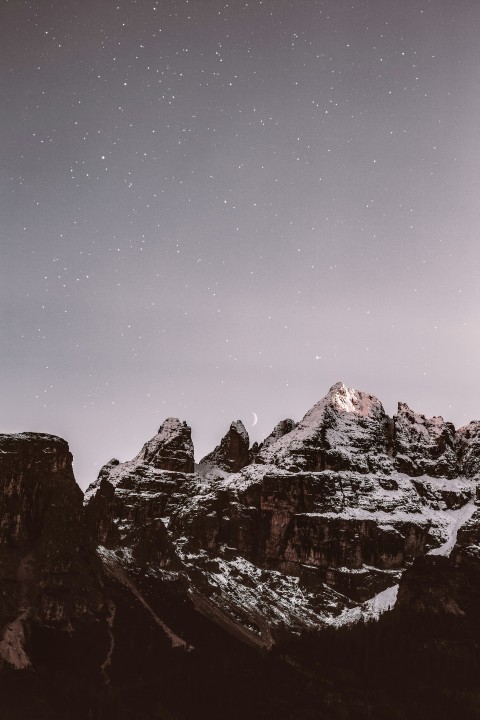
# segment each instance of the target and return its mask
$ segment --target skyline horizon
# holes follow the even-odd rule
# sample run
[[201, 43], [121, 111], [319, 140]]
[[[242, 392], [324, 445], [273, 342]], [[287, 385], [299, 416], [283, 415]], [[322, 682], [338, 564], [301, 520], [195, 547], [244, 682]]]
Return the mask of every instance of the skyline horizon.
[[[155, 429], [145, 436], [133, 451], [135, 443], [127, 437], [128, 431], [120, 433], [124, 441], [110, 439], [109, 447], [118, 447], [123, 443], [125, 451], [111, 454], [102, 461], [98, 457], [89, 473], [86, 469], [83, 456], [82, 447], [76, 443], [75, 453], [72, 448], [72, 442], [67, 436], [53, 432], [44, 433], [55, 435], [67, 441], [73, 456], [73, 467], [76, 481], [84, 492], [91, 483], [95, 482], [102, 467], [114, 458], [123, 463], [133, 459], [141, 450], [144, 444], [156, 435], [162, 424], [169, 418], [175, 418], [187, 424], [191, 428], [194, 450], [195, 464], [197, 464], [218, 445], [223, 437], [227, 432], [231, 424], [240, 420], [243, 424], [249, 436], [250, 448], [256, 442], [260, 444], [271, 433], [278, 422], [287, 419], [291, 419], [297, 424], [317, 404], [323, 400], [336, 385], [342, 384], [349, 390], [359, 391], [378, 399], [384, 408], [387, 417], [394, 418], [398, 410], [398, 405], [405, 403], [412, 411], [429, 419], [438, 417], [447, 422], [452, 423], [457, 431], [471, 423], [480, 421], [480, 417], [474, 417], [458, 423], [442, 413], [425, 413], [423, 409], [403, 400], [397, 400], [393, 405], [387, 406], [377, 394], [359, 387], [354, 387], [339, 380], [331, 386], [316, 400], [307, 407], [301, 414], [294, 417], [285, 414], [276, 421], [268, 430], [258, 430], [258, 423], [254, 426], [244, 417], [233, 417], [225, 420], [223, 432], [215, 438], [209, 433], [202, 432], [201, 423], [190, 423], [188, 418], [177, 415], [165, 415]], [[46, 431], [37, 428], [11, 431], [12, 433], [25, 432], [37, 432], [42, 433]], [[215, 423], [213, 432], [219, 428], [223, 420]], [[260, 427], [265, 428], [267, 423], [261, 422]], [[139, 438], [139, 432], [135, 432], [135, 437]], [[90, 475], [95, 469], [97, 474]], [[257, 421], [260, 422], [260, 414]]]
[[461, 427], [478, 415], [480, 216], [480, 147], [477, 119], [480, 115], [479, 45], [480, 4], [473, 0], [410, 0], [360, 0], [351, 4], [330, 0], [209, 0], [208, 4], [181, 0], [124, 0], [55, 4], [36, 1], [5, 4], [0, 33], [3, 54], [0, 161], [1, 198], [0, 334], [3, 340], [0, 425], [8, 432], [27, 428], [54, 433], [69, 439], [81, 484], [94, 479], [106, 456], [132, 457], [166, 416], [186, 418], [194, 430], [199, 453], [207, 454], [233, 418], [259, 417], [251, 437], [264, 438], [282, 417], [300, 418], [339, 376], [349, 386], [377, 395], [391, 415], [400, 399], [427, 416], [439, 415]]

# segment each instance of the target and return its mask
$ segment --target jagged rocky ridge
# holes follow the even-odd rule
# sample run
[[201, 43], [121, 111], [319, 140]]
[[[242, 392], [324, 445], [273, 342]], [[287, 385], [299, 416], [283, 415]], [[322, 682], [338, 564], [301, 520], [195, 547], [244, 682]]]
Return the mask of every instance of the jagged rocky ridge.
[[[368, 602], [378, 594], [395, 588], [402, 574], [415, 558], [431, 552], [446, 552], [458, 523], [475, 510], [476, 486], [464, 433], [462, 449], [459, 453], [453, 426], [440, 418], [426, 419], [400, 402], [396, 417], [388, 418], [378, 398], [337, 384], [296, 424], [284, 420], [254, 454], [249, 453], [249, 437], [241, 421], [233, 422], [218, 447], [200, 462], [197, 473], [173, 473], [170, 464], [150, 463], [142, 451], [132, 462], [106, 465], [87, 493], [87, 513], [105, 558], [121, 554], [125, 567], [132, 569], [140, 565], [147, 574], [158, 575], [172, 568], [186, 581], [188, 594], [200, 611], [248, 642], [268, 648], [287, 633], [351, 622], [351, 617], [371, 612]], [[157, 456], [178, 441], [174, 432], [164, 444], [165, 426], [150, 443]], [[459, 475], [462, 458], [469, 458], [468, 478]]]
[[231, 473], [237, 472], [250, 463], [251, 459], [249, 444], [249, 436], [242, 422], [238, 420], [231, 423], [229, 429], [217, 447], [200, 461], [200, 465], [221, 469]]
[[[480, 475], [480, 422], [457, 430], [441, 418], [427, 419], [400, 402], [396, 417], [388, 418], [378, 398], [337, 383], [299, 422], [281, 421], [261, 445], [251, 447], [242, 421], [233, 422], [217, 448], [195, 466], [190, 427], [170, 417], [133, 460], [122, 463], [114, 459], [105, 465], [86, 493], [84, 507], [71, 470], [71, 458], [64, 440], [40, 435], [0, 436], [0, 456], [2, 519], [0, 527], [2, 625], [0, 655], [5, 668], [41, 667], [44, 637], [69, 637], [67, 647], [84, 648], [95, 683], [104, 688], [116, 688], [136, 652], [143, 652], [145, 674], [150, 678], [151, 666], [174, 652], [182, 672], [199, 658], [211, 662], [220, 645], [229, 658], [242, 646], [269, 650], [272, 658], [284, 645], [320, 635], [318, 642], [327, 642], [332, 632], [349, 644], [367, 620], [400, 634], [426, 616], [476, 628], [480, 590], [480, 513], [476, 505]], [[129, 638], [124, 627], [134, 624], [138, 638]], [[343, 701], [339, 700], [339, 717], [346, 717]]]

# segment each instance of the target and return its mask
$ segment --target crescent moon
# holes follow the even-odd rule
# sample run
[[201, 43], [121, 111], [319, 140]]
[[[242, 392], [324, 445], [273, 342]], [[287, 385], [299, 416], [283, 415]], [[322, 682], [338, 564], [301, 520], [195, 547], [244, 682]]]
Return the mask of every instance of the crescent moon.
[[253, 419], [252, 427], [256, 425], [258, 421], [258, 417], [256, 413], [252, 411], [253, 416], [254, 420]]

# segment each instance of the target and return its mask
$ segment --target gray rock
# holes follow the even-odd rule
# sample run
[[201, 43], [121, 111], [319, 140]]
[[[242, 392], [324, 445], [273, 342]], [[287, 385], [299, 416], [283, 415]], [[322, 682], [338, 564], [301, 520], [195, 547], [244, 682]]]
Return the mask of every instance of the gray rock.
[[468, 477], [473, 477], [480, 474], [480, 421], [472, 421], [467, 425], [457, 430], [455, 441], [458, 456], [458, 460], [462, 474]]
[[442, 417], [434, 417], [428, 420], [424, 415], [414, 412], [406, 403], [398, 403], [398, 412], [394, 419], [395, 423], [394, 439], [395, 461], [396, 466], [399, 470], [412, 476], [429, 475], [433, 477], [445, 477], [452, 478], [460, 475], [455, 447], [455, 427], [450, 423], [444, 421]]

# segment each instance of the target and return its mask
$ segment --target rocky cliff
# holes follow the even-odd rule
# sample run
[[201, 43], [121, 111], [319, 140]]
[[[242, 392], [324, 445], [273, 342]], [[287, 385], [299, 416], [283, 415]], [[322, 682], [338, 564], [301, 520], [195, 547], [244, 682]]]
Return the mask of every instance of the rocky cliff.
[[251, 459], [249, 451], [249, 436], [242, 422], [238, 420], [232, 422], [229, 429], [217, 447], [200, 461], [200, 465], [214, 467], [232, 473], [239, 471], [249, 463]]
[[4, 664], [16, 668], [26, 668], [32, 663], [26, 648], [26, 641], [34, 626], [47, 626], [68, 633], [84, 623], [96, 622], [105, 610], [101, 578], [101, 565], [95, 552], [95, 546], [87, 532], [83, 519], [83, 494], [75, 482], [72, 469], [72, 458], [66, 441], [50, 435], [26, 433], [12, 436], [0, 435], [0, 620], [1, 626], [0, 657]]

